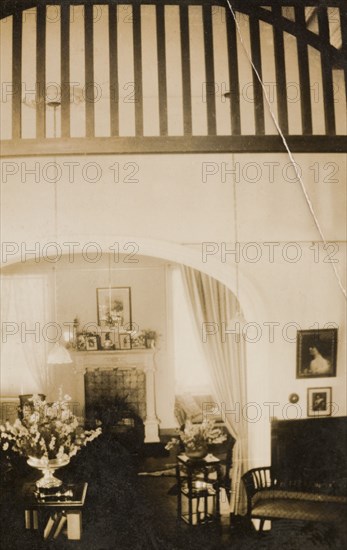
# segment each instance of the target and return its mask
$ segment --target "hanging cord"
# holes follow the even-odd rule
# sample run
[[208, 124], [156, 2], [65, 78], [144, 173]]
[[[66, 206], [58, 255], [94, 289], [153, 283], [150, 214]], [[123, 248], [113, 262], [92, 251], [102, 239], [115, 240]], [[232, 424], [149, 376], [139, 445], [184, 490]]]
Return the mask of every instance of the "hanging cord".
[[113, 319], [112, 318], [111, 315], [112, 307], [111, 292], [112, 294], [111, 287], [111, 256], [109, 253], [108, 260], [108, 283], [109, 297], [108, 295], [109, 301], [109, 320]]
[[[281, 138], [293, 167], [298, 180], [299, 180], [304, 196], [320, 236], [325, 246], [328, 246], [327, 242], [316, 215], [311, 201], [300, 174], [297, 168], [297, 165], [274, 113], [271, 107], [271, 104], [264, 84], [253, 62], [245, 45], [235, 13], [231, 5], [230, 0], [226, 0], [227, 3], [233, 18], [235, 22], [240, 41], [247, 57], [253, 69], [262, 88], [267, 105], [272, 119]], [[340, 288], [345, 298], [347, 298], [346, 290], [343, 285], [335, 264], [332, 261], [331, 264]]]
[[[237, 203], [236, 180], [235, 182], [234, 180], [233, 191], [234, 213], [234, 232], [236, 247], [238, 246], [238, 226]], [[237, 259], [236, 266], [236, 286], [237, 308], [237, 313], [240, 313], [239, 289], [239, 270], [238, 261]], [[232, 163], [234, 159], [234, 157], [233, 152], [232, 154]]]

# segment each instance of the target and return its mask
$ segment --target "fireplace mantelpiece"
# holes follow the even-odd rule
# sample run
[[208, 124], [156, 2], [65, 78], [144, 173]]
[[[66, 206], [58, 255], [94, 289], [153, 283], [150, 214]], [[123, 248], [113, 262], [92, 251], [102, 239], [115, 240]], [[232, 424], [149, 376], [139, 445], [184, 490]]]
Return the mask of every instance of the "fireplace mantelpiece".
[[84, 376], [88, 369], [103, 369], [132, 368], [143, 369], [146, 377], [146, 417], [144, 421], [145, 431], [145, 443], [159, 442], [159, 421], [156, 414], [155, 391], [155, 350], [151, 349], [139, 349], [137, 350], [111, 351], [91, 351], [87, 352], [79, 351], [74, 353], [73, 355], [79, 388], [78, 394], [83, 397], [82, 407], [84, 408], [85, 383]]

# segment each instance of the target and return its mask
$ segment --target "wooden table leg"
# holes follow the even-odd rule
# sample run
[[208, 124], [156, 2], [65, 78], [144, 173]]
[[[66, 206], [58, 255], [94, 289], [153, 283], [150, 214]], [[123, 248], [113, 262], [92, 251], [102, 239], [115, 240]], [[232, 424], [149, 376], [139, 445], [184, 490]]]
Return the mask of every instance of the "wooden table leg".
[[31, 529], [38, 530], [38, 511], [29, 509], [30, 510], [25, 510], [25, 528], [27, 529]]

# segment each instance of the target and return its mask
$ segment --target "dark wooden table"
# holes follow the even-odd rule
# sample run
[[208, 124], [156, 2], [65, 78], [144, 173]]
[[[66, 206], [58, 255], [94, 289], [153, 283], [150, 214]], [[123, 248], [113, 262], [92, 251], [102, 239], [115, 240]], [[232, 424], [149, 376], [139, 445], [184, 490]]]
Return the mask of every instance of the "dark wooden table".
[[67, 525], [67, 537], [71, 540], [80, 540], [82, 531], [82, 511], [86, 497], [88, 484], [84, 482], [75, 484], [64, 484], [53, 491], [48, 492], [37, 488], [35, 483], [25, 483], [22, 490], [25, 519], [25, 527], [28, 529], [40, 529], [42, 524], [43, 530], [43, 537], [46, 539], [51, 536], [57, 538], [66, 523]]
[[220, 517], [220, 503], [219, 499], [220, 495], [221, 479], [221, 463], [219, 459], [213, 455], [209, 454], [204, 459], [189, 459], [185, 454], [177, 455], [176, 474], [178, 487], [177, 506], [177, 515], [178, 519], [182, 519], [190, 525], [196, 525], [209, 523], [213, 521], [219, 521]]

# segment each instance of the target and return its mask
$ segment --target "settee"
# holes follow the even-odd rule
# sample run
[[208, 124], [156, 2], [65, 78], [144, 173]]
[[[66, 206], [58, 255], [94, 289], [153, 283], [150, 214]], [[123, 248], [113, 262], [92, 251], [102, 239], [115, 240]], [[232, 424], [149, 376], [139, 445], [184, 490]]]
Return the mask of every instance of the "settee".
[[262, 531], [265, 520], [283, 519], [330, 523], [339, 528], [345, 526], [347, 513], [347, 498], [346, 487], [323, 482], [308, 489], [299, 481], [295, 483], [282, 481], [276, 478], [271, 467], [261, 467], [252, 469], [245, 473], [242, 478], [247, 494], [247, 512], [249, 519], [260, 519], [259, 531]]

